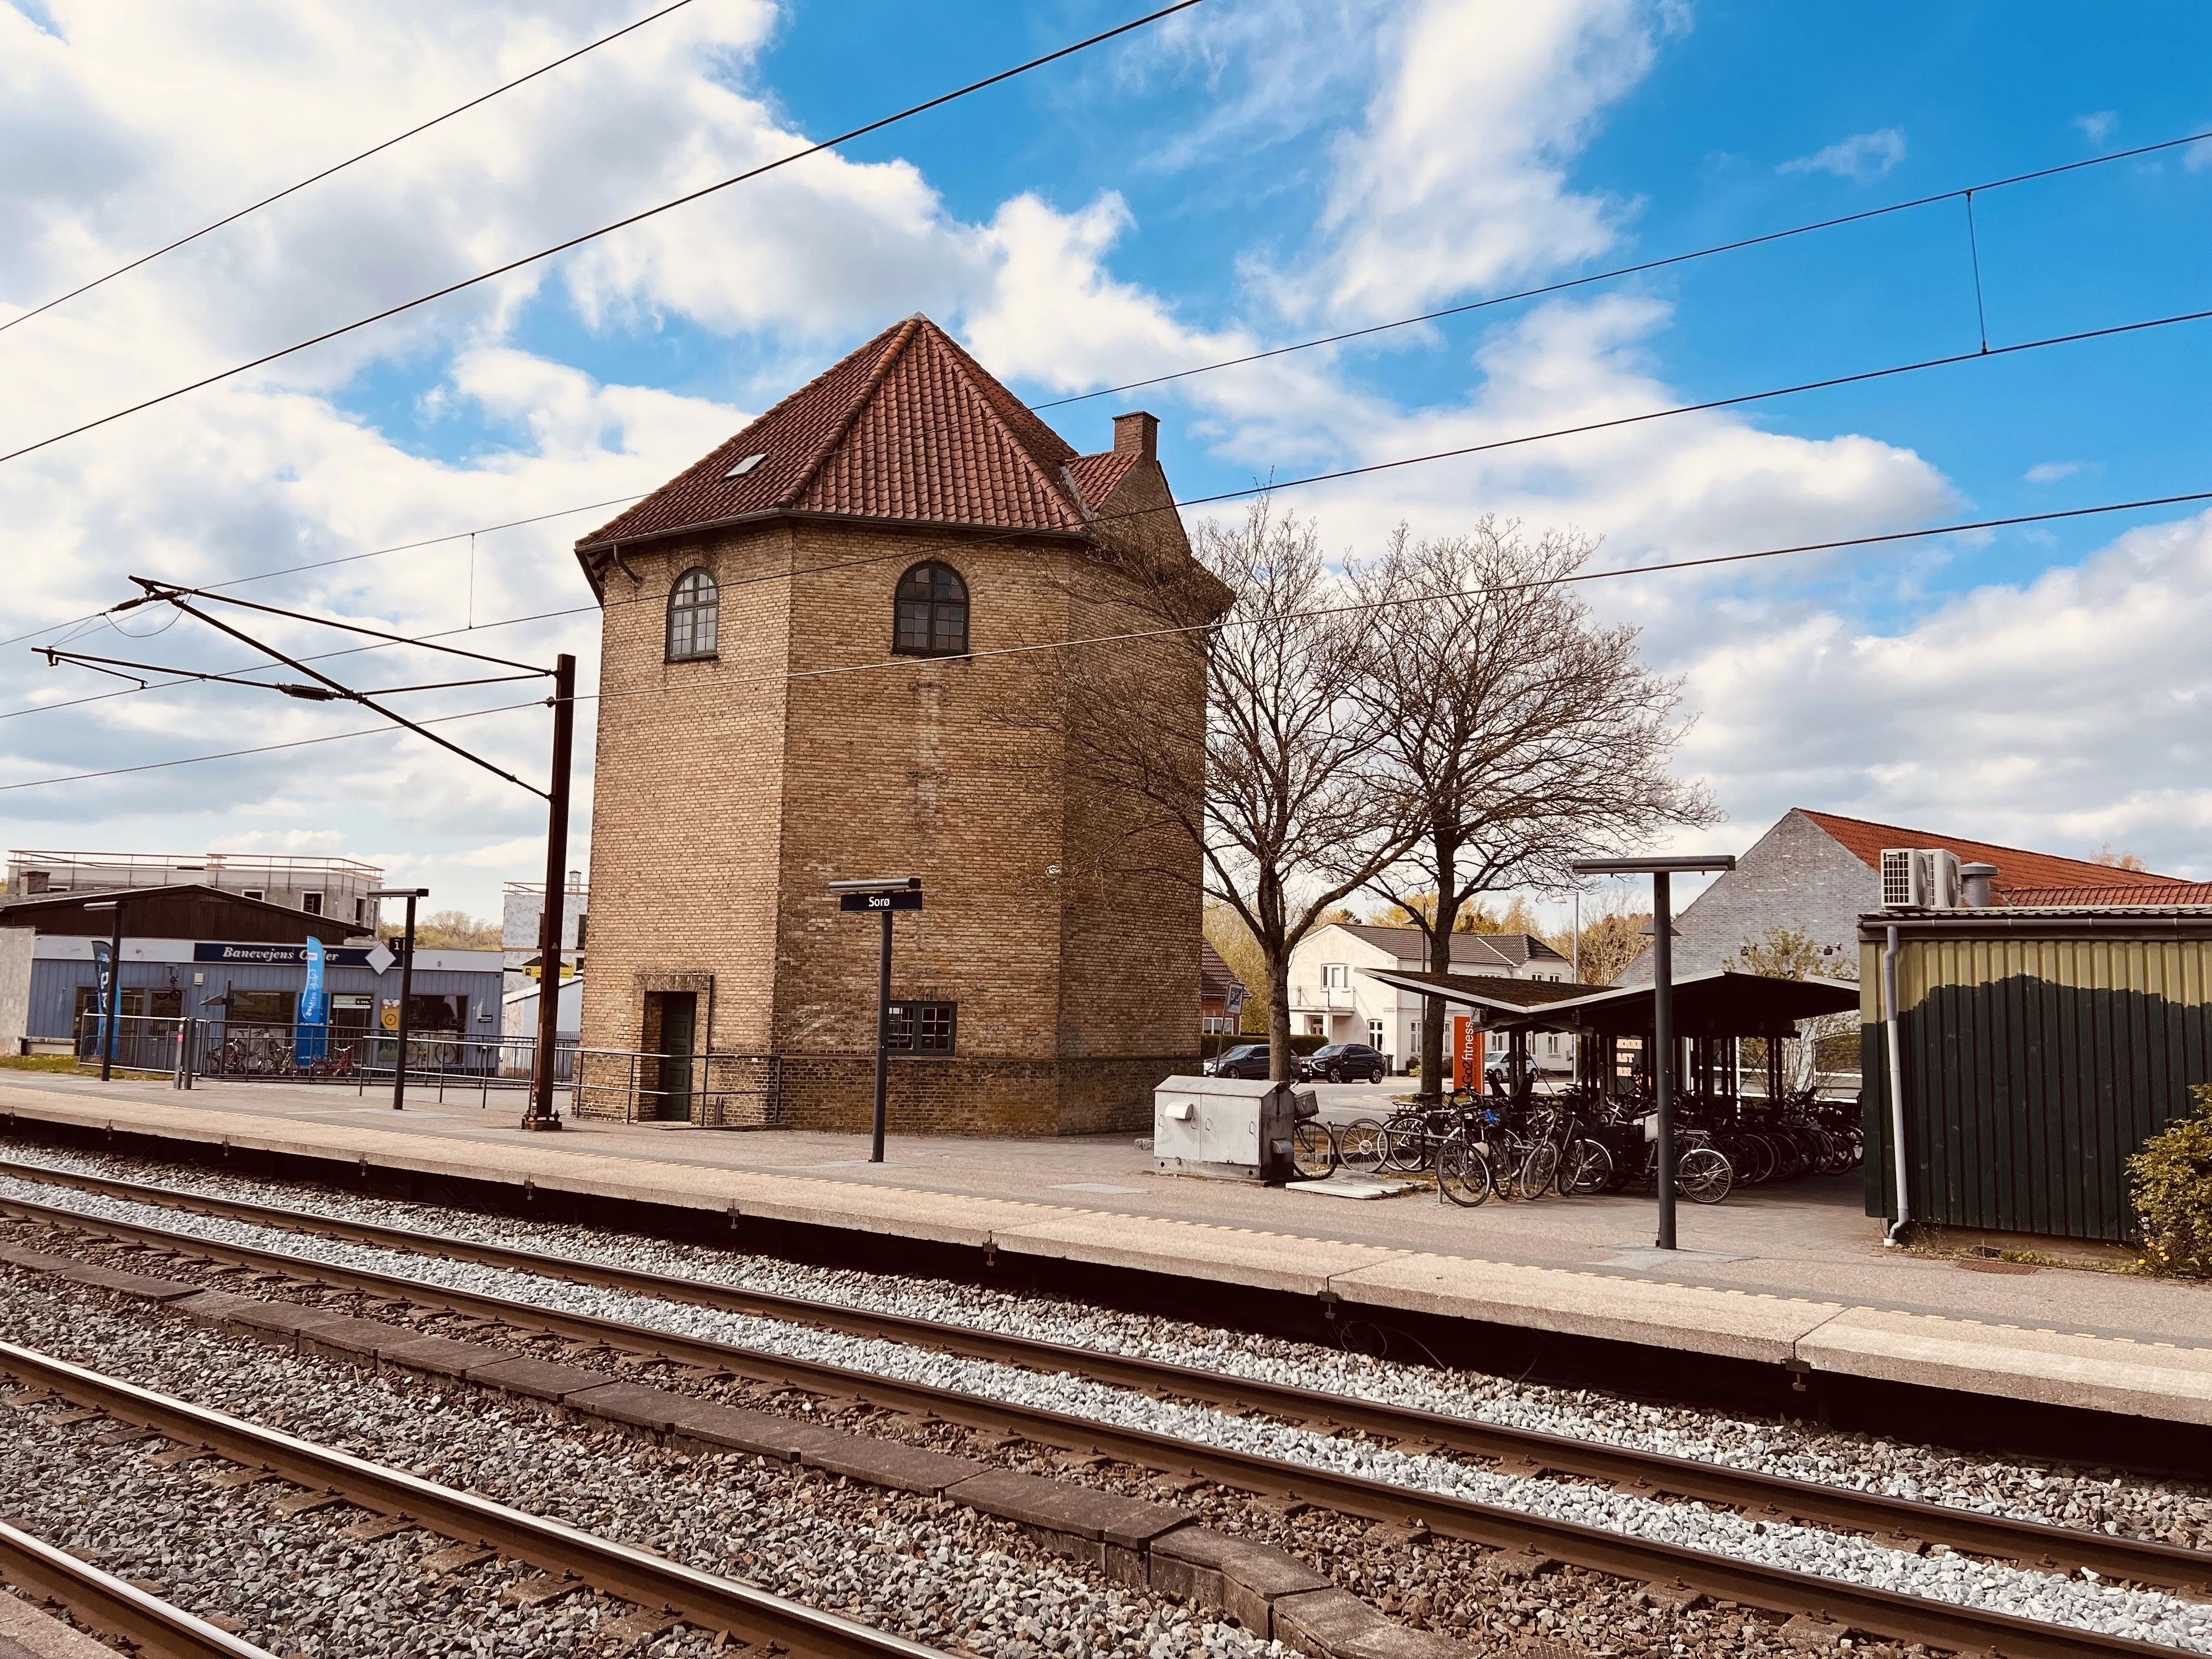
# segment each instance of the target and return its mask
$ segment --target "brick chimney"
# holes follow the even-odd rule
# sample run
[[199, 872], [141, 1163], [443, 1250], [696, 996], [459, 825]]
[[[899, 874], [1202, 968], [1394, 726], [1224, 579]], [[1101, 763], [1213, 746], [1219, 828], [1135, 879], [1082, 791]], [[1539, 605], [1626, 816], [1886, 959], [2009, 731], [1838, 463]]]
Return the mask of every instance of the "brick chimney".
[[1136, 455], [1146, 460], [1157, 459], [1158, 418], [1150, 413], [1139, 411], [1119, 415], [1115, 417], [1115, 453]]

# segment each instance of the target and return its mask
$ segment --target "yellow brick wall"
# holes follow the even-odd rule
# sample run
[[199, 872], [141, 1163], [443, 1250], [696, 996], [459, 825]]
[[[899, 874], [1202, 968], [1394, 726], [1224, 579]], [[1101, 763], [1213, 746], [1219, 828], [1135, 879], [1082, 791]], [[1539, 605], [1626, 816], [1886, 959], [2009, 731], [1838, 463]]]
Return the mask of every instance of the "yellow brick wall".
[[[1194, 850], [1146, 827], [1134, 805], [1069, 773], [1052, 687], [1062, 653], [988, 654], [1116, 626], [1112, 574], [1077, 543], [938, 535], [883, 526], [798, 520], [744, 528], [697, 544], [625, 550], [640, 583], [609, 570], [592, 846], [593, 929], [583, 1017], [586, 1048], [638, 1048], [647, 976], [711, 972], [714, 991], [702, 1004], [702, 1042], [715, 1051], [778, 1055], [782, 1123], [858, 1129], [872, 1109], [878, 920], [840, 912], [824, 884], [840, 876], [922, 876], [926, 908], [895, 918], [894, 998], [958, 1002], [957, 1056], [893, 1059], [890, 1122], [905, 1132], [1042, 1134], [1148, 1125], [1152, 1084], [1195, 1065], [1200, 924]], [[914, 562], [951, 562], [969, 587], [971, 659], [890, 659], [896, 584]], [[665, 596], [678, 577], [702, 562], [721, 584], [719, 661], [663, 662]], [[1154, 652], [1156, 671], [1200, 720], [1202, 688], [1188, 653]]]

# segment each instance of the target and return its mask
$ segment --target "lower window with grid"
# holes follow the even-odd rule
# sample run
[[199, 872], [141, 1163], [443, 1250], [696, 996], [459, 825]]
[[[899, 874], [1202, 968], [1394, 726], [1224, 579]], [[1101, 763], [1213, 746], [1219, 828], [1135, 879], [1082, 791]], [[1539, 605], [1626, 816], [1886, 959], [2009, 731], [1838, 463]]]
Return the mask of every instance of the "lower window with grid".
[[911, 1002], [890, 1005], [887, 1047], [892, 1052], [937, 1054], [954, 1054], [957, 1036], [957, 1002]]

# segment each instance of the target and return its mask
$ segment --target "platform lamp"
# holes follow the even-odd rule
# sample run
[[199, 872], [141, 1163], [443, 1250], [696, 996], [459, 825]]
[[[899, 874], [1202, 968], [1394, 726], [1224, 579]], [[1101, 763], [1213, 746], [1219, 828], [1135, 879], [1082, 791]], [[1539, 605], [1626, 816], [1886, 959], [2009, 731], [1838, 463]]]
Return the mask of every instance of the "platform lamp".
[[111, 912], [112, 923], [100, 1041], [100, 1080], [111, 1081], [120, 1016], [120, 955], [123, 900], [116, 899], [88, 902], [82, 907], [88, 912]]
[[372, 889], [363, 896], [371, 901], [396, 897], [405, 900], [404, 932], [392, 1109], [404, 1110], [406, 1060], [411, 1002], [411, 975], [414, 953], [417, 901], [428, 896], [429, 890]]
[[1676, 1249], [1673, 1086], [1674, 1030], [1672, 1000], [1672, 934], [1671, 875], [1734, 871], [1736, 862], [1733, 855], [1715, 854], [1577, 860], [1570, 866], [1575, 873], [1585, 875], [1650, 874], [1653, 882], [1654, 981], [1652, 1070], [1658, 1130], [1657, 1160], [1658, 1249]]
[[878, 994], [871, 1164], [884, 1162], [887, 1106], [888, 1052], [893, 914], [898, 911], [922, 909], [922, 882], [920, 877], [835, 879], [827, 884], [828, 890], [839, 896], [841, 911], [878, 913], [882, 917], [878, 971]]

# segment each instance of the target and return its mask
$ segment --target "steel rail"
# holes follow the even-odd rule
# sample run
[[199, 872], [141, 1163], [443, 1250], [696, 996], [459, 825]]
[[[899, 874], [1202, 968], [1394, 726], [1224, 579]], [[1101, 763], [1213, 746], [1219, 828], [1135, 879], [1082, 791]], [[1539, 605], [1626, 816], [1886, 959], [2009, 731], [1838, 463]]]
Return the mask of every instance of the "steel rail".
[[137, 1653], [155, 1659], [274, 1659], [268, 1652], [12, 1526], [0, 1522], [0, 1579], [48, 1600], [63, 1604], [88, 1626], [130, 1644]]
[[2092, 1656], [2172, 1659], [2172, 1648], [1845, 1582], [1522, 1511], [1073, 1415], [490, 1295], [0, 1197], [0, 1212], [30, 1212], [79, 1229], [267, 1268], [297, 1282], [351, 1289], [449, 1310], [518, 1330], [538, 1328], [580, 1343], [653, 1355], [767, 1387], [854, 1400], [918, 1418], [936, 1419], [1158, 1470], [1186, 1471], [1230, 1488], [1279, 1496], [1381, 1522], [1416, 1522], [1434, 1533], [1493, 1547], [1527, 1551], [1630, 1580], [1685, 1584], [1707, 1595], [1790, 1613], [1809, 1613], [1881, 1637], [1943, 1648], [2001, 1653], [2008, 1659], [2092, 1659]]
[[[1164, 1394], [1232, 1411], [1255, 1410], [1296, 1423], [1352, 1430], [1411, 1445], [1501, 1461], [1510, 1473], [1565, 1474], [1898, 1540], [1917, 1540], [2046, 1571], [2091, 1570], [2103, 1576], [2204, 1595], [2212, 1584], [2212, 1554], [2160, 1541], [2120, 1538], [2065, 1526], [1996, 1516], [1652, 1452], [1030, 1338], [570, 1258], [372, 1222], [134, 1186], [125, 1182], [0, 1161], [0, 1171], [139, 1202], [510, 1270], [915, 1346], [1053, 1373], [1069, 1372], [1142, 1392]], [[58, 1207], [52, 1212], [76, 1225], [101, 1219]], [[166, 1242], [198, 1247], [207, 1243], [179, 1233]]]
[[933, 1650], [743, 1583], [272, 1429], [258, 1425], [8, 1342], [0, 1340], [0, 1370], [133, 1425], [142, 1425], [185, 1445], [198, 1445], [250, 1469], [258, 1468], [313, 1491], [330, 1491], [364, 1508], [407, 1519], [458, 1540], [472, 1541], [653, 1609], [665, 1609], [687, 1622], [810, 1659], [943, 1659]]

